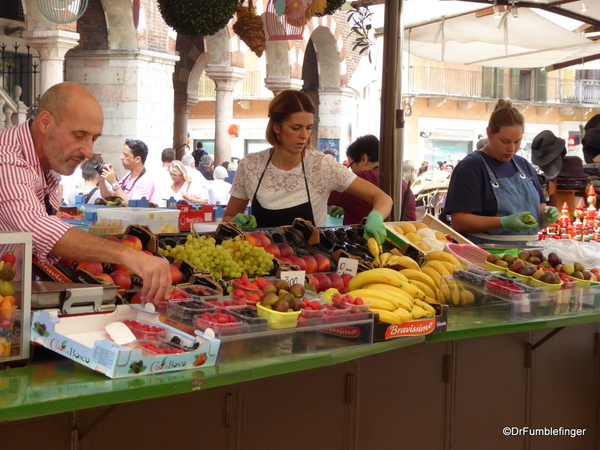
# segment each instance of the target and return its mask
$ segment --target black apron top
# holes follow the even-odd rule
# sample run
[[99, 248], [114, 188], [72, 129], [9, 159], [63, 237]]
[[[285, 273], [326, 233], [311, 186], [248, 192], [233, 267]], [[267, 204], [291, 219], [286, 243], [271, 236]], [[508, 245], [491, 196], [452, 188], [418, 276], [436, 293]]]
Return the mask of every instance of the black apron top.
[[302, 159], [302, 167], [307, 194], [309, 201], [292, 207], [275, 210], [264, 208], [257, 199], [257, 193], [269, 163], [270, 163], [273, 153], [271, 152], [266, 165], [261, 175], [252, 200], [252, 214], [256, 219], [257, 227], [277, 227], [291, 224], [294, 220], [299, 217], [315, 223], [311, 203], [309, 190], [305, 170], [303, 158]]

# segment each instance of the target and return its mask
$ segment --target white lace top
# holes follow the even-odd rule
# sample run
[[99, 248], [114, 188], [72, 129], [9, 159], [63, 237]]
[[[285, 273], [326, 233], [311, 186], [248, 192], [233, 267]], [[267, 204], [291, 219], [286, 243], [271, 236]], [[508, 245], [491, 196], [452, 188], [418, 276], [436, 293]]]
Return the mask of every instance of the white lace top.
[[[329, 155], [313, 150], [306, 150], [304, 160], [305, 169], [316, 226], [321, 227], [326, 226], [327, 202], [330, 192], [335, 191], [344, 192], [356, 178], [355, 174], [336, 161]], [[288, 171], [281, 170], [269, 163], [257, 194], [257, 199], [264, 208], [271, 209], [280, 209], [287, 208], [307, 202], [308, 198], [301, 164]], [[231, 190], [231, 196], [241, 199], [252, 200], [255, 191], [260, 177], [268, 160], [270, 149], [256, 153], [248, 154], [240, 161]]]

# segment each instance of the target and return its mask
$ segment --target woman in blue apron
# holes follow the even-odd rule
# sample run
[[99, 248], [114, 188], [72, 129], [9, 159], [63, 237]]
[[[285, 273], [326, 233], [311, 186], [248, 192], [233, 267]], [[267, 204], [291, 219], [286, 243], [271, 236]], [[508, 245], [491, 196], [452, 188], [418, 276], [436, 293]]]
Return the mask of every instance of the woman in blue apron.
[[[452, 227], [475, 244], [525, 245], [527, 241], [537, 239], [537, 233], [541, 227], [555, 222], [558, 218], [558, 210], [554, 207], [545, 205], [546, 200], [533, 166], [525, 159], [515, 154], [520, 147], [524, 129], [524, 119], [521, 113], [512, 106], [511, 102], [500, 100], [490, 118], [487, 130], [488, 143], [481, 149], [470, 154], [459, 163], [452, 174], [445, 204], [445, 213], [451, 215]], [[524, 219], [529, 214], [535, 221]]]
[[[224, 215], [223, 221], [234, 221], [244, 228], [255, 227], [275, 227], [291, 224], [295, 218], [302, 218], [320, 226], [326, 226], [327, 200], [332, 191], [349, 192], [373, 206], [365, 224], [366, 235], [375, 237], [378, 242], [384, 242], [386, 231], [383, 220], [391, 211], [392, 199], [376, 186], [358, 177], [329, 155], [312, 149], [312, 132], [315, 110], [312, 99], [300, 91], [286, 90], [277, 95], [269, 104], [269, 121], [266, 133], [267, 140], [273, 147], [267, 150], [246, 155], [239, 163], [230, 193], [231, 197]], [[252, 218], [242, 215], [249, 201], [252, 206]]]

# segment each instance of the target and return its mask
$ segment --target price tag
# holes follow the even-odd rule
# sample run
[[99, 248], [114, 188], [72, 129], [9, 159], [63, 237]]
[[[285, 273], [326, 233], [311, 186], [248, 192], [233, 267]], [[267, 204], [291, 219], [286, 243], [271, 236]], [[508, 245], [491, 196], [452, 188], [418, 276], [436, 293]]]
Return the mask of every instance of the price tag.
[[349, 274], [353, 276], [357, 275], [358, 265], [358, 260], [349, 258], [339, 258], [337, 265], [337, 275]]
[[305, 279], [305, 271], [285, 271], [280, 273], [280, 279], [284, 280], [291, 286], [295, 284], [300, 284], [304, 285]]

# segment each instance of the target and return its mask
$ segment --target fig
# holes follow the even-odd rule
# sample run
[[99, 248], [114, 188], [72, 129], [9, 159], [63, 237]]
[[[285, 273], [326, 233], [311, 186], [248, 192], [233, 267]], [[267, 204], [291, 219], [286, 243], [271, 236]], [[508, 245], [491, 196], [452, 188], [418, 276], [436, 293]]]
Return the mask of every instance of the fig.
[[303, 297], [305, 292], [305, 287], [301, 284], [295, 284], [290, 287], [289, 292], [295, 296], [293, 297], [299, 298]]
[[486, 256], [486, 261], [493, 264], [497, 264], [495, 263], [501, 258], [496, 254], [490, 254]]
[[300, 311], [302, 307], [302, 298], [294, 298], [292, 306], [292, 310], [295, 311]]
[[584, 279], [583, 274], [581, 271], [575, 271], [571, 276], [578, 279], [582, 280]]
[[522, 251], [519, 251], [517, 257], [522, 260], [528, 260], [530, 257], [531, 256], [529, 251], [524, 250], [520, 250]]
[[521, 266], [517, 271], [520, 275], [527, 276], [531, 276], [530, 268], [526, 266]]
[[260, 303], [267, 306], [271, 306], [280, 299], [279, 298], [275, 293], [266, 293], [263, 297]]
[[272, 284], [268, 284], [262, 288], [263, 295], [264, 294], [269, 294], [267, 293], [277, 294], [277, 288]]
[[581, 271], [584, 280], [591, 280], [592, 276], [591, 272], [586, 270], [585, 270]]
[[278, 279], [273, 284], [276, 288], [278, 293], [281, 289], [288, 291], [290, 287], [287, 281]]
[[504, 254], [501, 258], [503, 260], [507, 262], [508, 266], [510, 266], [514, 263], [515, 259], [516, 258], [512, 255], [508, 254]]
[[545, 272], [545, 271], [541, 269], [537, 269], [531, 276], [533, 276], [531, 277], [537, 280], [541, 280]]
[[555, 274], [551, 272], [545, 272], [541, 278], [540, 277], [540, 281], [541, 281], [548, 284], [555, 284]]
[[295, 299], [294, 295], [288, 292], [279, 296], [280, 300], [281, 300], [285, 301], [288, 305], [288, 307], [292, 307], [294, 299]]
[[562, 264], [562, 260], [560, 256], [554, 252], [552, 252], [548, 254], [547, 261], [554, 267], [555, 267], [559, 264]]
[[525, 266], [524, 262], [521, 260], [517, 260], [510, 264], [509, 266], [509, 270], [518, 273], [519, 269], [520, 269]]
[[549, 261], [545, 260], [544, 259], [541, 263], [541, 265], [545, 267], [546, 268], [551, 268], [552, 266]]
[[498, 259], [495, 264], [500, 267], [507, 268], [508, 268], [508, 263], [505, 261], [501, 259]]
[[273, 310], [279, 312], [288, 312], [289, 310], [289, 306], [286, 300], [282, 299], [278, 299], [272, 306]]
[[[582, 263], [576, 262], [574, 262], [574, 267], [576, 272], [582, 272], [586, 269], [585, 268]], [[1, 275], [0, 277], [1, 279]]]
[[532, 264], [537, 266], [537, 265], [541, 263], [541, 261], [538, 257], [532, 256], [531, 256], [527, 259], [527, 263], [528, 262]]
[[544, 261], [546, 259], [544, 256], [542, 251], [538, 249], [534, 249], [530, 251], [530, 256], [532, 256], [536, 257], [540, 259], [540, 261]]
[[562, 272], [566, 273], [568, 275], [572, 276], [575, 271], [575, 267], [574, 263], [570, 263], [562, 266], [561, 271]]

